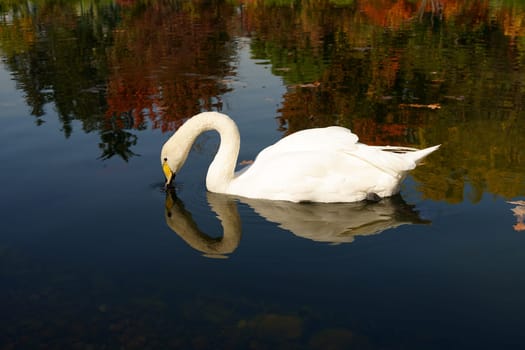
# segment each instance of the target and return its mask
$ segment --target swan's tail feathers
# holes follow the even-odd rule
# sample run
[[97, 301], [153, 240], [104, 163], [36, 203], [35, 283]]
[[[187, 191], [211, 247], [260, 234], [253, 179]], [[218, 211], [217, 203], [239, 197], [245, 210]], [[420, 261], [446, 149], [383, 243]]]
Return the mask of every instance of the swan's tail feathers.
[[410, 157], [416, 164], [418, 164], [427, 156], [437, 150], [440, 146], [441, 145], [438, 145], [434, 146], [412, 152], [407, 152], [406, 155]]
[[439, 145], [434, 146], [419, 150], [419, 149], [409, 147], [385, 146], [381, 147], [382, 151], [386, 151], [401, 154], [408, 160], [412, 162], [414, 167], [418, 164], [427, 156], [438, 149], [441, 146]]

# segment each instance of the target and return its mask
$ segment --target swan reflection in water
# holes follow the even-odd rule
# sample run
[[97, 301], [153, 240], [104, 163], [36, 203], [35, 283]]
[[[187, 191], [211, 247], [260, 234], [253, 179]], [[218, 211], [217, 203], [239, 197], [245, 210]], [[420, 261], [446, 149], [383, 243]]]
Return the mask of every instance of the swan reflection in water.
[[244, 198], [208, 192], [207, 197], [210, 208], [216, 213], [224, 231], [221, 237], [212, 237], [202, 232], [192, 218], [191, 214], [186, 210], [182, 201], [176, 196], [175, 191], [168, 191], [166, 198], [166, 209], [165, 216], [167, 225], [189, 245], [208, 257], [223, 258], [234, 251], [240, 243], [241, 235], [241, 221], [237, 208], [237, 201], [247, 204], [258, 214], [269, 222], [277, 223], [279, 227], [291, 232], [297, 236], [315, 241], [335, 244], [353, 242], [356, 236], [364, 236], [378, 234], [386, 230], [407, 224], [429, 224], [430, 221], [421, 219], [413, 206], [406, 203], [399, 195], [383, 199], [378, 202], [362, 201], [364, 202], [331, 204], [323, 203], [298, 203]]

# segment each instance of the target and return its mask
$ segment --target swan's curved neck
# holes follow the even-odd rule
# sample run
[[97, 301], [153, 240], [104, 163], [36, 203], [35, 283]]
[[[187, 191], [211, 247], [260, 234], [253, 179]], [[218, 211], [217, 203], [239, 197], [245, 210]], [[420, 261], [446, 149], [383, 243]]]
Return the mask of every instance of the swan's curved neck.
[[218, 152], [209, 167], [206, 179], [206, 187], [210, 192], [225, 193], [233, 177], [240, 146], [240, 137], [238, 129], [234, 121], [227, 116], [217, 112], [203, 112], [192, 117], [182, 125], [167, 143], [162, 153], [176, 156], [168, 158], [168, 163], [173, 171], [178, 171], [186, 159], [195, 140], [201, 133], [212, 130], [216, 130], [220, 136], [220, 144]]

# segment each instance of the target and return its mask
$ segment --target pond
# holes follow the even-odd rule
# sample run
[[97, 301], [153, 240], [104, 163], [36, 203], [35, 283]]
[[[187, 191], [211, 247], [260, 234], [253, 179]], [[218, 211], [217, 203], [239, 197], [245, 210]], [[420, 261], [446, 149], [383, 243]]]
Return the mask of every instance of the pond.
[[[339, 0], [301, 1], [36, 0], [23, 2], [0, 1], [0, 159], [1, 163], [0, 296], [2, 302], [0, 344], [1, 349], [466, 349], [515, 349], [525, 345], [525, 71], [525, 5], [515, 1], [382, 1]], [[159, 157], [162, 144], [192, 115], [209, 110], [221, 111], [236, 120], [241, 136], [239, 163], [249, 162], [265, 147], [298, 130], [333, 125], [349, 127], [366, 144], [423, 147], [442, 145], [405, 179], [399, 195], [374, 203], [298, 204], [236, 198], [206, 192], [204, 176], [220, 142], [217, 133], [207, 133], [198, 138], [183, 169], [176, 177], [174, 192], [165, 192]]]

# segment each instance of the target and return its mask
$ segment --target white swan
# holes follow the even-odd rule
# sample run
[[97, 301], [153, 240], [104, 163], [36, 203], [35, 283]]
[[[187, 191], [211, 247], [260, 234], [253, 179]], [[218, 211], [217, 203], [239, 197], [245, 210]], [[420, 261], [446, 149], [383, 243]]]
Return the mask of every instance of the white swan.
[[243, 197], [298, 202], [306, 201], [317, 202], [355, 202], [371, 197], [388, 197], [398, 192], [401, 182], [406, 176], [408, 171], [415, 168], [418, 162], [437, 149], [439, 145], [420, 150], [410, 148], [369, 146], [358, 142], [358, 137], [349, 130], [338, 126], [310, 129], [297, 132], [284, 138], [260, 152], [253, 163], [237, 172], [235, 170], [240, 144], [240, 134], [234, 121], [227, 116], [217, 112], [203, 112], [189, 119], [164, 144], [161, 151], [161, 164], [167, 180], [166, 185], [170, 184], [174, 176], [182, 167], [197, 136], [209, 130], [216, 130], [220, 135], [221, 140], [219, 149], [208, 170], [206, 178], [206, 187], [210, 192], [230, 194]]

